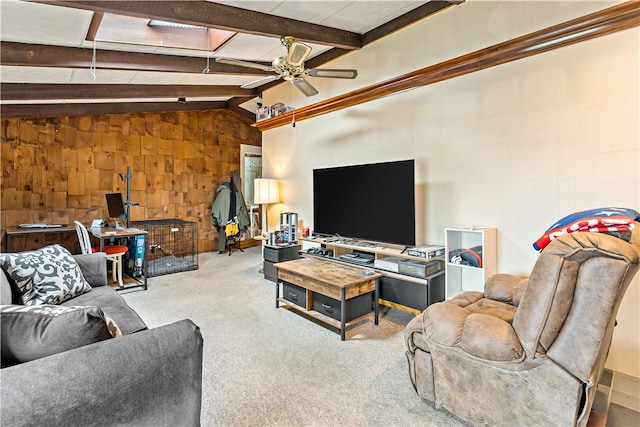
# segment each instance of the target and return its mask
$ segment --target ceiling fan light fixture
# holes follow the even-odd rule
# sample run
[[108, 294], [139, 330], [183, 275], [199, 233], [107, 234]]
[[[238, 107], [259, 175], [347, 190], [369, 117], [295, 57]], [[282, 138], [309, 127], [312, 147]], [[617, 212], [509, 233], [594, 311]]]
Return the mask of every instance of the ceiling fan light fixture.
[[288, 50], [286, 55], [276, 57], [270, 66], [268, 66], [252, 62], [228, 58], [216, 58], [216, 62], [251, 68], [256, 68], [266, 71], [274, 71], [276, 75], [248, 83], [241, 86], [243, 88], [253, 88], [274, 80], [282, 79], [293, 82], [294, 86], [300, 90], [305, 96], [312, 96], [319, 93], [304, 77], [304, 76], [350, 79], [356, 78], [358, 70], [350, 69], [305, 69], [304, 62], [312, 50], [310, 46], [300, 42], [296, 42], [294, 36], [282, 36], [280, 41]]
[[307, 57], [310, 53], [312, 49], [311, 47], [305, 44], [298, 42], [293, 42], [289, 48], [287, 57], [286, 58], [288, 64], [292, 66], [301, 66], [304, 62]]

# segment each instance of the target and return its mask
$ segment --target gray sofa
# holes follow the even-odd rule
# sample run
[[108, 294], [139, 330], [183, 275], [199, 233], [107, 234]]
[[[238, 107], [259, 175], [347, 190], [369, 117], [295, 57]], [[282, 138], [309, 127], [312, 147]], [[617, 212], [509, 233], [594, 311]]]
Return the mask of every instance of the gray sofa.
[[[198, 327], [188, 319], [149, 330], [136, 313], [113, 288], [107, 286], [106, 258], [103, 253], [73, 256], [91, 287], [90, 291], [61, 303], [60, 307], [83, 306], [97, 306], [117, 325], [122, 335], [44, 357], [5, 367], [0, 370], [0, 417], [2, 425], [21, 426], [125, 426], [200, 426], [203, 340]], [[12, 302], [11, 285], [4, 271], [0, 275], [0, 303], [5, 307]], [[3, 339], [15, 339], [14, 334], [3, 329]]]

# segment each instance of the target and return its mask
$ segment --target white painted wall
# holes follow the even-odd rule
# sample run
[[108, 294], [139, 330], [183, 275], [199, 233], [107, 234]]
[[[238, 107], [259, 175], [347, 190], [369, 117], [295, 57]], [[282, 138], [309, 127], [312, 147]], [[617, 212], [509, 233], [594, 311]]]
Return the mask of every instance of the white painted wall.
[[[263, 133], [264, 176], [281, 179], [283, 203], [272, 208], [271, 227], [276, 226], [278, 211], [297, 211], [303, 221], [313, 229], [312, 176], [313, 168], [404, 159], [417, 159], [418, 243], [444, 243], [444, 227], [459, 224], [488, 225], [498, 227], [498, 272], [528, 274], [538, 255], [531, 245], [556, 219], [578, 210], [604, 206], [640, 208], [640, 30], [635, 28], [497, 67], [325, 115]], [[356, 81], [310, 79], [321, 94], [307, 100], [286, 83], [264, 93], [264, 104], [279, 102], [299, 107], [431, 65], [546, 27], [611, 6], [619, 2], [534, 1], [518, 2], [469, 1], [426, 19], [332, 63], [326, 68], [355, 67], [360, 73]], [[619, 313], [608, 367], [636, 377], [640, 376], [640, 277], [636, 277], [628, 290]], [[389, 195], [380, 194], [381, 208], [391, 211]]]

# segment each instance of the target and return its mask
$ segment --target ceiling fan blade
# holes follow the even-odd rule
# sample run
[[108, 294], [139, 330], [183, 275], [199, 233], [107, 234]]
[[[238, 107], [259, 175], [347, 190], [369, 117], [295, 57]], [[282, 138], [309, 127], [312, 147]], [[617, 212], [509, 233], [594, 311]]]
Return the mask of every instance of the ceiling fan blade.
[[298, 78], [292, 80], [293, 83], [304, 95], [309, 96], [313, 96], [319, 93], [307, 80], [302, 77], [298, 77]]
[[306, 74], [313, 77], [341, 78], [346, 79], [355, 79], [357, 76], [357, 70], [351, 69], [306, 69]]
[[290, 46], [288, 50], [287, 63], [292, 66], [299, 66], [303, 64], [305, 60], [312, 50], [310, 46], [300, 42], [293, 42]]
[[264, 78], [259, 79], [249, 83], [242, 85], [241, 88], [246, 89], [250, 89], [269, 83], [269, 82], [277, 80], [281, 78], [281, 76], [277, 75], [271, 75], [273, 76], [268, 76]]
[[273, 66], [260, 64], [246, 61], [227, 58], [215, 58], [216, 62], [220, 63], [258, 69], [265, 71], [272, 71], [274, 70]]

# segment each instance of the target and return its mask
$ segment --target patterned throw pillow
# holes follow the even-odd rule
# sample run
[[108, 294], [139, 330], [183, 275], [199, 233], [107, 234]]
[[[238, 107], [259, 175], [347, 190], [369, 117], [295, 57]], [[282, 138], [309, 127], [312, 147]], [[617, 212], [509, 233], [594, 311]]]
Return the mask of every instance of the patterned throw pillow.
[[86, 282], [77, 263], [68, 250], [60, 245], [56, 244], [34, 251], [15, 253], [6, 253], [0, 254], [0, 265], [9, 279], [14, 281], [22, 293], [22, 297], [24, 305], [58, 304], [79, 295], [91, 290], [91, 286]]
[[97, 307], [90, 307], [47, 305], [24, 306], [20, 305], [1, 305], [0, 310], [0, 325], [2, 337], [1, 348], [2, 367], [9, 366], [37, 359], [115, 337], [121, 336], [120, 330], [114, 322]]

